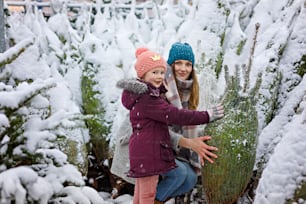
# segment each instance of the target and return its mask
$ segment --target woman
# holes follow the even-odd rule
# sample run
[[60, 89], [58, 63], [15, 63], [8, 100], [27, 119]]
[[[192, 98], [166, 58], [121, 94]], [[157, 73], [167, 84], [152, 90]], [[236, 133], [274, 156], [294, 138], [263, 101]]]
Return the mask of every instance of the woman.
[[[175, 161], [178, 167], [162, 175], [157, 187], [156, 199], [156, 203], [163, 203], [168, 199], [189, 192], [196, 185], [200, 166], [204, 164], [204, 160], [206, 160], [213, 164], [213, 158], [217, 158], [217, 155], [211, 152], [217, 150], [217, 147], [209, 146], [203, 142], [209, 140], [210, 136], [197, 137], [198, 135], [195, 126], [189, 126], [183, 127], [177, 126], [173, 126], [169, 127], [172, 144], [176, 153], [176, 157]], [[165, 84], [168, 90], [166, 94], [167, 100], [172, 104], [180, 108], [196, 110], [199, 102], [199, 86], [194, 68], [194, 54], [190, 45], [186, 43], [174, 43], [170, 50], [167, 62], [169, 65], [167, 69], [165, 80]], [[125, 175], [129, 168], [128, 152], [127, 145], [132, 131], [127, 116], [127, 120], [125, 120], [118, 132], [112, 166], [111, 167], [111, 172], [129, 182], [133, 183], [135, 181]], [[219, 116], [210, 118], [210, 122], [224, 116], [219, 114]], [[221, 107], [216, 107], [219, 109], [224, 109]]]
[[[178, 196], [188, 192], [193, 189], [197, 182], [197, 179], [200, 172], [201, 164], [204, 165], [204, 159], [212, 163], [214, 162], [210, 157], [217, 158], [217, 156], [209, 151], [217, 149], [214, 147], [208, 146], [200, 140], [204, 141], [210, 139], [209, 137], [199, 137], [196, 126], [171, 126], [170, 128], [172, 142], [176, 153], [176, 160], [177, 168], [164, 174], [157, 187], [156, 203], [161, 203], [172, 197]], [[194, 68], [194, 54], [191, 46], [187, 43], [178, 43], [173, 44], [170, 50], [167, 62], [170, 67], [167, 71], [165, 78], [165, 83], [168, 90], [166, 96], [169, 102], [177, 107], [192, 110], [196, 110], [199, 103], [199, 85]]]

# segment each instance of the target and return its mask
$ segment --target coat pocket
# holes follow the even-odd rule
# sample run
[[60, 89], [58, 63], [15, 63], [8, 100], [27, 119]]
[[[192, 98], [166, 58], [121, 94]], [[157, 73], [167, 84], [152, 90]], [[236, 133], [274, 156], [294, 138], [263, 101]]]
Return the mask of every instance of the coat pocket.
[[160, 156], [162, 160], [166, 161], [170, 161], [174, 160], [173, 150], [172, 149], [171, 145], [168, 144], [162, 141], [160, 143]]

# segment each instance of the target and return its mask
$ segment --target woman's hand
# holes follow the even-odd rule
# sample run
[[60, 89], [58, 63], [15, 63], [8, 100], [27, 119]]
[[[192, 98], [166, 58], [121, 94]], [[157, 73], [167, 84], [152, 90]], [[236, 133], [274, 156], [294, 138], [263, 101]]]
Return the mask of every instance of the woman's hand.
[[199, 155], [202, 167], [203, 165], [204, 167], [204, 161], [206, 160], [211, 163], [214, 163], [214, 160], [212, 159], [216, 159], [218, 156], [211, 151], [216, 151], [218, 150], [216, 147], [207, 145], [207, 144], [204, 142], [209, 140], [212, 138], [209, 136], [200, 136], [202, 137], [192, 138], [188, 138], [182, 137], [179, 142], [179, 145], [183, 147], [192, 149], [194, 151]]

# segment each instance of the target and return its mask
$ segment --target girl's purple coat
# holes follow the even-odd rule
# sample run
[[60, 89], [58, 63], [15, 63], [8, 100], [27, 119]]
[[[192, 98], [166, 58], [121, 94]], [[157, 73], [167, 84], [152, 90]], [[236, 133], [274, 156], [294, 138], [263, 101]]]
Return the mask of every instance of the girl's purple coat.
[[[122, 94], [122, 103], [130, 112], [130, 118], [133, 130], [132, 136], [129, 141], [129, 147], [130, 169], [128, 173], [128, 176], [136, 178], [162, 174], [176, 167], [169, 133], [168, 126], [173, 124], [180, 125], [197, 125], [207, 123], [209, 122], [209, 116], [207, 111], [194, 111], [183, 109], [180, 110], [166, 101], [162, 96], [166, 91], [165, 87], [156, 88], [149, 84], [141, 83], [147, 86], [145, 93], [137, 93], [137, 88], [130, 90], [125, 89]], [[139, 81], [136, 82], [140, 84]]]

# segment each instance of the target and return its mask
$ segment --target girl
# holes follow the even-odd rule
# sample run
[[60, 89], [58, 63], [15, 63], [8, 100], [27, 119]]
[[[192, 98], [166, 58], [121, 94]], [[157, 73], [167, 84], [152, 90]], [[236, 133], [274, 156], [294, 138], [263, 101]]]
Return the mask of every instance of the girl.
[[135, 66], [138, 78], [138, 80], [121, 80], [117, 85], [124, 90], [122, 94], [122, 103], [130, 112], [130, 121], [132, 126], [133, 132], [129, 140], [129, 150], [130, 168], [127, 176], [136, 178], [133, 203], [136, 204], [148, 204], [154, 202], [159, 175], [163, 174], [176, 168], [168, 126], [173, 124], [180, 125], [197, 125], [207, 123], [216, 118], [223, 117], [223, 107], [215, 108], [208, 111], [196, 111], [177, 108], [166, 101], [164, 95], [167, 91], [163, 83], [164, 78], [167, 65], [162, 56], [145, 48], [140, 48], [136, 50], [137, 60]]

